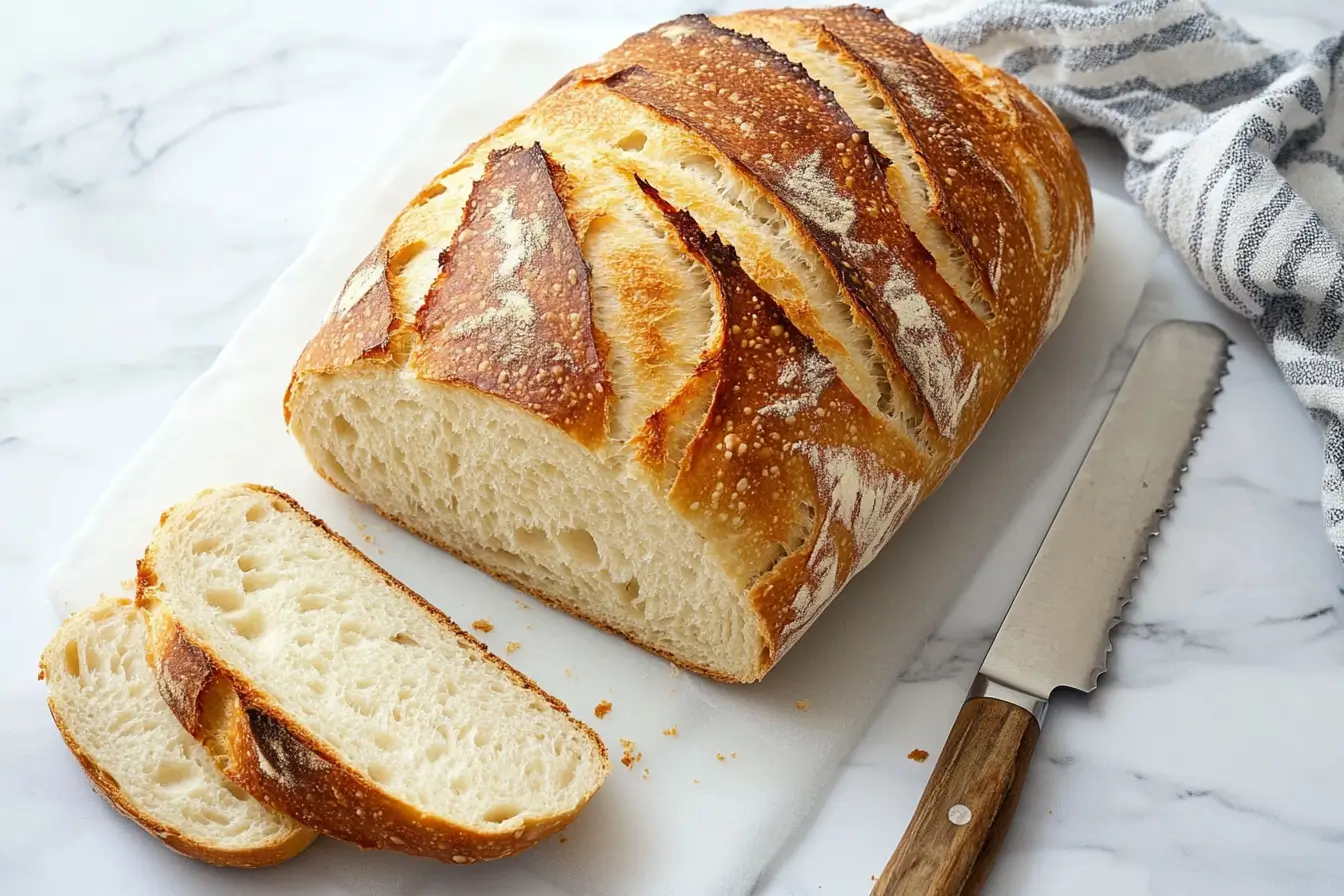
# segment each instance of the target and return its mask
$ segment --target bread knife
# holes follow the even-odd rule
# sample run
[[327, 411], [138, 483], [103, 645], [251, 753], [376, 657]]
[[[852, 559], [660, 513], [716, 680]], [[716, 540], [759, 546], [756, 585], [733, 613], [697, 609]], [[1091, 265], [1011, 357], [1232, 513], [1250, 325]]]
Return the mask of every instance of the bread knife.
[[1185, 465], [1205, 425], [1230, 357], [1228, 336], [1212, 325], [1175, 320], [1158, 326], [1146, 337], [1072, 483], [970, 689], [903, 838], [872, 891], [874, 896], [960, 896], [979, 892], [1009, 827], [1052, 692], [1061, 687], [1087, 692], [1095, 688], [1110, 649], [1109, 631], [1119, 619], [1152, 536], [1172, 505]]

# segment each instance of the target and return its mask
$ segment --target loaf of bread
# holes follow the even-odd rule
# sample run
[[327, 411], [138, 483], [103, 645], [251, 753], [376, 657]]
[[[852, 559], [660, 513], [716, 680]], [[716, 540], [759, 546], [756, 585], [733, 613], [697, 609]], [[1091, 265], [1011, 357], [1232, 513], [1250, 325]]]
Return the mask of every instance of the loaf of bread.
[[285, 861], [314, 842], [316, 832], [263, 805], [225, 777], [205, 750], [179, 723], [160, 696], [146, 658], [146, 628], [130, 600], [105, 598], [66, 619], [41, 656], [40, 677], [48, 683], [48, 708], [64, 740], [96, 788], [110, 804], [175, 851], [212, 864], [237, 867], [262, 867]]
[[851, 7], [683, 17], [633, 37], [598, 62], [569, 74], [531, 107], [474, 145], [413, 199], [350, 278], [295, 366], [284, 409], [292, 432], [321, 476], [414, 532], [499, 578], [696, 671], [731, 682], [760, 679], [950, 471], [1065, 312], [1086, 258], [1093, 221], [1086, 172], [1064, 128], [1043, 103], [1012, 78], [896, 27], [880, 11]]
[[165, 702], [182, 726], [199, 740], [231, 781], [260, 801], [321, 832], [369, 848], [391, 849], [462, 864], [513, 855], [568, 825], [598, 789], [609, 769], [605, 749], [593, 731], [570, 716], [565, 708], [283, 495], [268, 489], [245, 485], [210, 490], [167, 511], [139, 567], [137, 601], [148, 621], [148, 662]]

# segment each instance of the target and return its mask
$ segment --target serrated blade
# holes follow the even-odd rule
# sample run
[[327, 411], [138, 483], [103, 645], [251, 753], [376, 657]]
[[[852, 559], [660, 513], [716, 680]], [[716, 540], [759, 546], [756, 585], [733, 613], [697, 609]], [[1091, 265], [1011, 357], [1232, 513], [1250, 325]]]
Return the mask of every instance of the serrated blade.
[[1055, 687], [1093, 690], [1110, 648], [1109, 634], [1128, 598], [1151, 536], [1170, 507], [1187, 460], [1203, 428], [1227, 366], [1230, 341], [1217, 326], [1176, 320], [1157, 326], [1143, 342], [990, 648], [980, 673], [990, 680], [1047, 701]]

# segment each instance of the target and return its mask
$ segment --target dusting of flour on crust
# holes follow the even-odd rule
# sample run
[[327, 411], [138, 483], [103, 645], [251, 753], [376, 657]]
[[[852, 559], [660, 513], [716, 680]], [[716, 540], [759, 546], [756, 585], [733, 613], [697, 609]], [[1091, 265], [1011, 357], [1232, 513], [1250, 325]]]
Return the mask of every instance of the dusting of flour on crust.
[[695, 33], [695, 29], [687, 25], [673, 23], [657, 29], [656, 33], [660, 36], [676, 45]]
[[535, 339], [536, 310], [529, 296], [520, 290], [503, 288], [516, 282], [518, 270], [546, 247], [549, 227], [544, 217], [538, 214], [519, 216], [517, 212], [515, 188], [508, 186], [498, 192], [498, 199], [488, 212], [493, 223], [487, 233], [501, 244], [503, 252], [494, 276], [492, 285], [498, 305], [458, 321], [450, 330], [451, 335], [458, 337], [483, 334], [493, 337], [492, 342], [499, 345], [499, 358], [506, 363], [518, 362], [528, 352]]
[[801, 363], [796, 356], [789, 358], [782, 367], [778, 379], [779, 385], [796, 389], [795, 397], [781, 398], [758, 409], [759, 415], [786, 418], [815, 407], [822, 393], [835, 379], [836, 371], [833, 365], [820, 353], [810, 347], [801, 352]]
[[359, 268], [352, 274], [329, 310], [329, 317], [341, 316], [349, 311], [362, 299], [367, 295], [383, 274], [380, 264], [365, 264]]
[[839, 237], [846, 237], [852, 230], [857, 220], [857, 211], [853, 201], [841, 194], [836, 184], [821, 168], [822, 157], [819, 148], [806, 156], [784, 173], [783, 185], [790, 199], [804, 216], [827, 232]]
[[898, 317], [896, 348], [903, 364], [909, 369], [927, 402], [940, 432], [947, 438], [955, 438], [960, 418], [978, 383], [980, 368], [978, 361], [968, 371], [963, 357], [945, 323], [918, 290], [909, 275], [901, 265], [894, 264], [883, 290], [883, 300]]
[[[783, 629], [783, 649], [787, 649], [806, 629], [854, 574], [870, 563], [916, 505], [920, 492], [919, 484], [892, 471], [882, 469], [871, 453], [849, 446], [824, 446], [805, 444], [797, 447], [811, 464], [817, 479], [818, 492], [828, 504], [818, 523], [818, 537], [807, 559], [808, 581], [800, 587], [793, 600], [793, 618]], [[836, 524], [847, 530], [852, 540], [851, 564], [843, 571], [833, 529]]]

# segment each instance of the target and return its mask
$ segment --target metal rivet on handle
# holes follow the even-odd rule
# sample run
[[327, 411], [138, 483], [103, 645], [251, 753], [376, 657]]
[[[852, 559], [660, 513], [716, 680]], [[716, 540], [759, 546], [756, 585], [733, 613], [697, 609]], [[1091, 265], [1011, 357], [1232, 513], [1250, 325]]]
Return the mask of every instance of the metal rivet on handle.
[[948, 814], [949, 821], [955, 825], [963, 826], [969, 823], [972, 818], [972, 811], [966, 806], [962, 804], [956, 804], [949, 809]]

